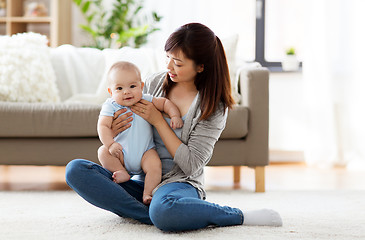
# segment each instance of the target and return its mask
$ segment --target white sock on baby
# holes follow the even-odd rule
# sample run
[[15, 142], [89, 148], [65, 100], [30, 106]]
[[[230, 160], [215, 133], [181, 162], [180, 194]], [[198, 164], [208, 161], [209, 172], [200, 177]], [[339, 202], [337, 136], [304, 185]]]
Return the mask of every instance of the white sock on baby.
[[258, 210], [255, 210], [243, 212], [244, 217], [244, 221], [243, 225], [252, 226], [275, 226], [277, 227], [282, 226], [282, 220], [280, 216], [276, 211], [269, 209], [262, 209]]

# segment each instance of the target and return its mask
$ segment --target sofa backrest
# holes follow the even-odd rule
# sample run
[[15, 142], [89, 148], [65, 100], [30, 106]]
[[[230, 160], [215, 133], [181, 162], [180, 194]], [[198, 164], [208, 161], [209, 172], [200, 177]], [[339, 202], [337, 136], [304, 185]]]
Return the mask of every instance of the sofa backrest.
[[[82, 48], [69, 45], [62, 45], [56, 48], [51, 48], [50, 52], [52, 65], [56, 76], [56, 81], [59, 91], [61, 101], [65, 101], [77, 95], [84, 94], [92, 94], [104, 98], [108, 97], [106, 82], [106, 75], [111, 65], [117, 61], [129, 61], [137, 65], [140, 69], [143, 81], [148, 76], [152, 74], [166, 69], [165, 63], [166, 55], [163, 49], [156, 49], [144, 47], [136, 49], [129, 47], [124, 47], [120, 49], [107, 49], [101, 50], [93, 48]], [[237, 35], [232, 35], [234, 36], [221, 40], [225, 49], [233, 86], [233, 90], [236, 91], [235, 86], [236, 71], [237, 67], [236, 60], [236, 55]]]
[[56, 75], [61, 101], [64, 101], [77, 94], [94, 94], [98, 91], [103, 91], [107, 94], [106, 86], [102, 84], [105, 80], [107, 71], [114, 62], [123, 60], [132, 62], [138, 66], [141, 72], [143, 79], [150, 74], [163, 70], [163, 61], [162, 54], [152, 49], [146, 48], [137, 49], [126, 47], [119, 49], [108, 49], [100, 50], [92, 48], [80, 48], [69, 45], [63, 45], [56, 48], [51, 48], [51, 61]]

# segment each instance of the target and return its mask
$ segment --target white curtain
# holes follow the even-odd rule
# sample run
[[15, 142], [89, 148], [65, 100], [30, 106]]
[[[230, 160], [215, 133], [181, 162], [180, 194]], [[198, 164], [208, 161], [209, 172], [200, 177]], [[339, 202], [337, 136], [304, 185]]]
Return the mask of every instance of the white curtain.
[[308, 118], [307, 145], [305, 151], [307, 163], [323, 166], [346, 166], [354, 169], [365, 168], [365, 50], [365, 13], [365, 1], [361, 0], [311, 0], [311, 11], [308, 17], [308, 27], [305, 56], [303, 62], [303, 77], [305, 82], [306, 110]]

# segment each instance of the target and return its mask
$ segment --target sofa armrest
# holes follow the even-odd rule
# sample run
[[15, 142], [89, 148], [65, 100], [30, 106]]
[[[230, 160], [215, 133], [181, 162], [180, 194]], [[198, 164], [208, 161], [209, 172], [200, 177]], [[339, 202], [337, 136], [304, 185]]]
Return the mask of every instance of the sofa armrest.
[[247, 158], [249, 166], [264, 166], [269, 164], [268, 155], [269, 113], [269, 73], [268, 69], [260, 66], [261, 67], [243, 68], [239, 73], [239, 88], [241, 95], [241, 104], [249, 109], [248, 128], [248, 132], [246, 139], [250, 149], [248, 158]]

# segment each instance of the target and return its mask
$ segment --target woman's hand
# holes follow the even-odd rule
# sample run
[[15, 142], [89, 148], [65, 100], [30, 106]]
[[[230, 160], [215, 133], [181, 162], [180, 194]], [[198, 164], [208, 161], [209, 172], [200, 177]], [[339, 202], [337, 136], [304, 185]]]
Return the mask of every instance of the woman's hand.
[[130, 127], [131, 126], [130, 122], [134, 119], [130, 116], [134, 115], [130, 112], [126, 113], [124, 113], [128, 110], [124, 108], [122, 109], [117, 111], [114, 115], [111, 128], [113, 133], [114, 137], [118, 135], [120, 133], [124, 131]]
[[155, 126], [162, 121], [164, 121], [162, 114], [154, 105], [154, 104], [146, 100], [141, 100], [132, 106], [131, 107], [132, 112], [133, 112], [140, 116], [151, 124], [151, 125]]

